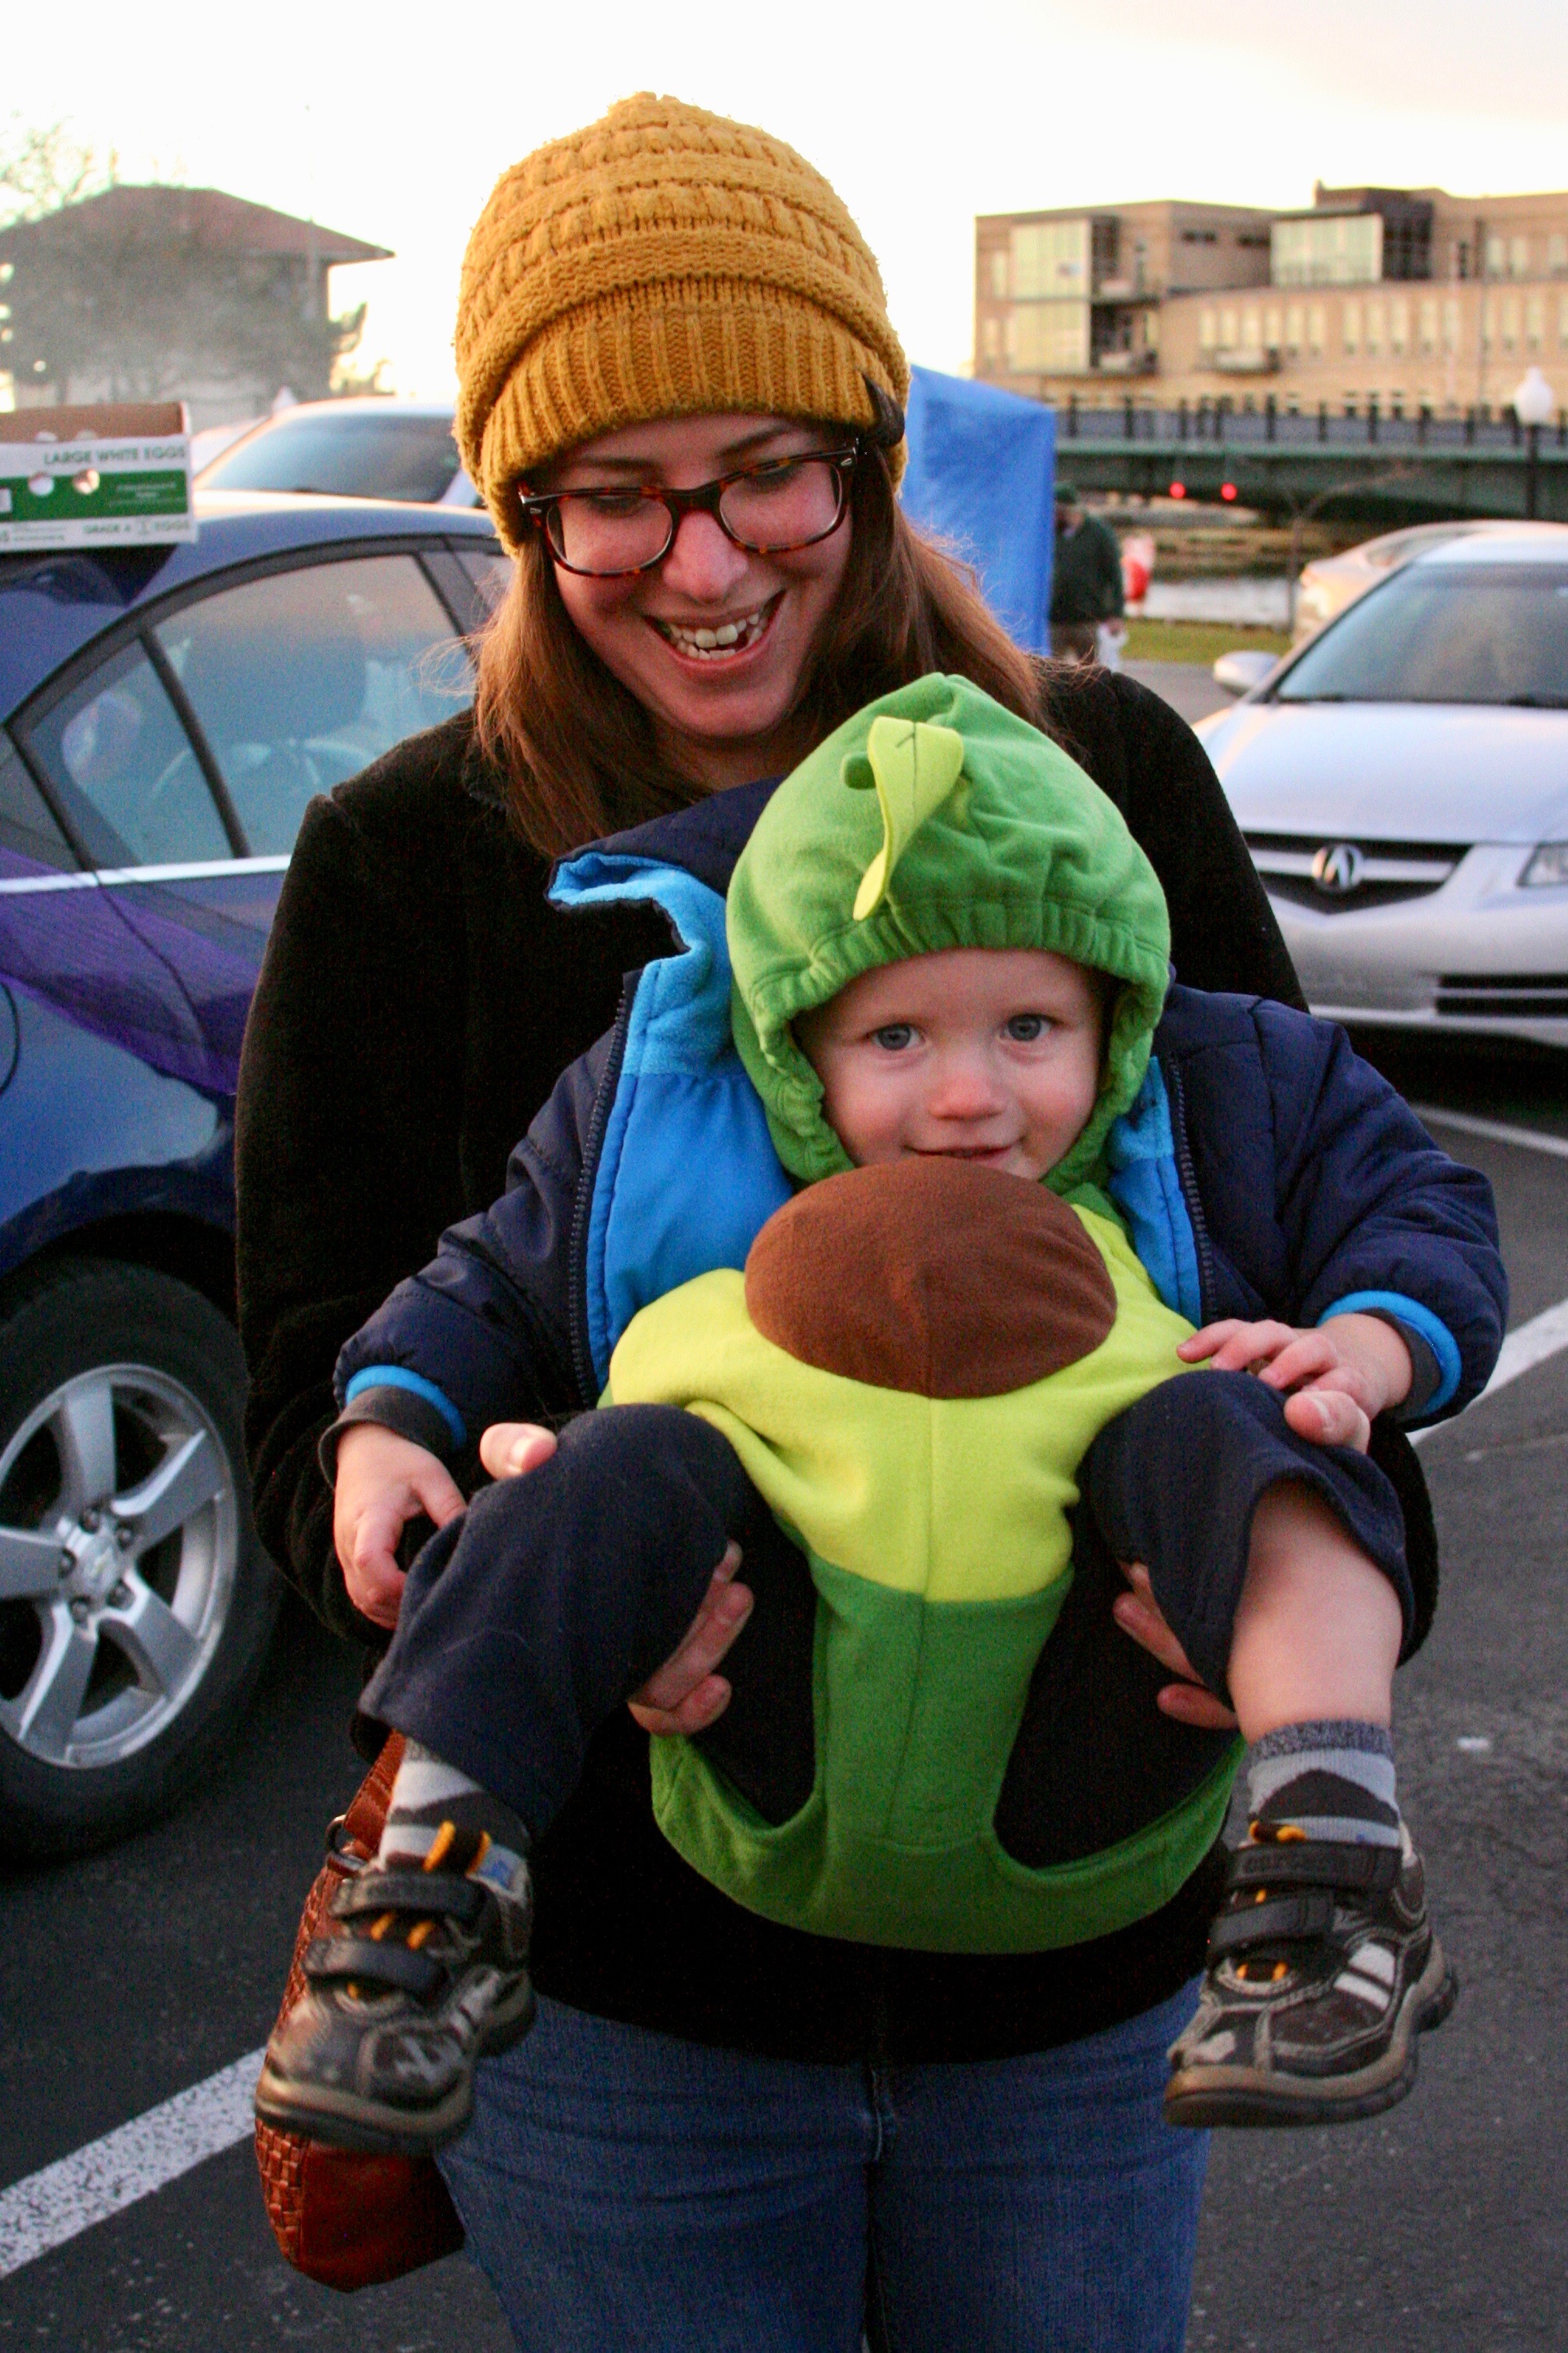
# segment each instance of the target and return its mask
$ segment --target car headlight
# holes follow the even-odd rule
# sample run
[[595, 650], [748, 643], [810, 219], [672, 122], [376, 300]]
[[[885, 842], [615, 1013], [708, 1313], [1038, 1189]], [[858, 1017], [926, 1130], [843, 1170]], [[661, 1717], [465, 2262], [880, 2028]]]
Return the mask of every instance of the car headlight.
[[1568, 885], [1568, 841], [1545, 842], [1535, 849], [1521, 877], [1521, 886]]

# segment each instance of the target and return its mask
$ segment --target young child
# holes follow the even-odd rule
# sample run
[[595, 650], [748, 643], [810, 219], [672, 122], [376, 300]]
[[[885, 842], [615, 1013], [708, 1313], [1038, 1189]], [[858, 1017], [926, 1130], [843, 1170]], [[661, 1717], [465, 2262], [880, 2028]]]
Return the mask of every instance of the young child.
[[[364, 1711], [409, 1736], [378, 1862], [345, 1890], [305, 1967], [310, 1989], [271, 2042], [257, 2100], [268, 2120], [364, 2147], [431, 2148], [464, 2126], [477, 2059], [527, 2030], [528, 1852], [573, 1790], [591, 1734], [678, 1645], [727, 1548], [741, 1544], [758, 1603], [745, 1639], [763, 1663], [701, 1742], [654, 1743], [654, 1804], [666, 1836], [735, 1901], [814, 1932], [930, 1949], [1016, 1952], [1089, 1941], [1159, 1908], [1197, 1867], [1220, 1830], [1235, 1764], [1233, 1743], [1129, 1736], [1103, 1626], [1108, 1562], [1138, 1559], [1198, 1672], [1234, 1704], [1251, 1752], [1249, 1842], [1234, 1857], [1197, 2018], [1174, 2048], [1166, 2111], [1175, 2122], [1312, 2122], [1373, 2113], [1409, 2088], [1416, 2032], [1446, 2016], [1454, 1993], [1394, 1798], [1390, 1687], [1414, 1606], [1397, 1498], [1363, 1453], [1316, 1445], [1315, 1388], [1350, 1395], [1368, 1417], [1455, 1410], [1484, 1384], [1500, 1344], [1505, 1293], [1485, 1182], [1448, 1162], [1337, 1032], [1287, 1009], [1167, 988], [1168, 929], [1157, 881], [1113, 807], [1058, 748], [961, 681], [931, 678], [858, 715], [768, 800], [721, 902], [714, 827], [747, 824], [763, 793], [734, 794], [573, 861], [559, 897], [655, 896], [684, 949], [640, 976], [615, 1033], [562, 1081], [493, 1210], [455, 1233], [342, 1353], [336, 1430], [369, 1419], [458, 1461], [486, 1425], [590, 1404], [542, 1468], [489, 1489], [422, 1553]], [[689, 863], [650, 855], [683, 834]]]

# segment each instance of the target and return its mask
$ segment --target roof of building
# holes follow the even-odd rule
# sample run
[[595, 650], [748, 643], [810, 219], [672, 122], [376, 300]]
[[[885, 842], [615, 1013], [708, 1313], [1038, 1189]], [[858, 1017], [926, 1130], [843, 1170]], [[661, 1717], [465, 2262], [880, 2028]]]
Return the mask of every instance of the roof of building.
[[119, 185], [32, 222], [18, 223], [0, 232], [0, 253], [70, 217], [113, 234], [192, 237], [201, 246], [256, 255], [310, 258], [326, 266], [393, 258], [390, 250], [213, 188]]

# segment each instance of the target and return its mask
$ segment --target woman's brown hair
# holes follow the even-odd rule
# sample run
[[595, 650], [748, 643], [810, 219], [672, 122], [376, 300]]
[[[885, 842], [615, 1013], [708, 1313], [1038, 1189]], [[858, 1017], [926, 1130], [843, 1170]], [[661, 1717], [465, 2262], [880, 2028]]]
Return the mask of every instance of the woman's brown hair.
[[[547, 858], [568, 854], [585, 842], [701, 798], [701, 789], [660, 755], [649, 715], [587, 647], [563, 607], [542, 533], [533, 533], [521, 551], [510, 588], [479, 641], [476, 715], [480, 746], [505, 776], [512, 818], [525, 840]], [[850, 553], [837, 601], [797, 709], [807, 742], [818, 742], [864, 704], [933, 670], [961, 674], [1033, 724], [1042, 724], [1040, 672], [994, 620], [963, 567], [913, 528], [898, 505], [881, 451], [869, 448], [856, 471]]]

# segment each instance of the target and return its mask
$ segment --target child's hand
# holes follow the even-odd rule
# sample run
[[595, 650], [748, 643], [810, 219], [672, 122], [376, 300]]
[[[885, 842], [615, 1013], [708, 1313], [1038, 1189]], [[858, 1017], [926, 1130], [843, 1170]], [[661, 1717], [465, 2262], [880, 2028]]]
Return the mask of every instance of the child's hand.
[[337, 1451], [333, 1525], [334, 1542], [351, 1601], [363, 1615], [383, 1628], [395, 1627], [405, 1578], [395, 1556], [405, 1524], [423, 1514], [439, 1527], [463, 1510], [465, 1499], [437, 1456], [380, 1425], [364, 1421], [343, 1431]]
[[1414, 1375], [1409, 1352], [1394, 1327], [1374, 1316], [1348, 1313], [1309, 1331], [1276, 1323], [1226, 1320], [1207, 1326], [1179, 1345], [1176, 1352], [1187, 1364], [1209, 1360], [1215, 1369], [1250, 1371], [1272, 1388], [1291, 1392], [1285, 1406], [1286, 1420], [1298, 1435], [1314, 1443], [1368, 1449], [1372, 1419], [1407, 1397]]

